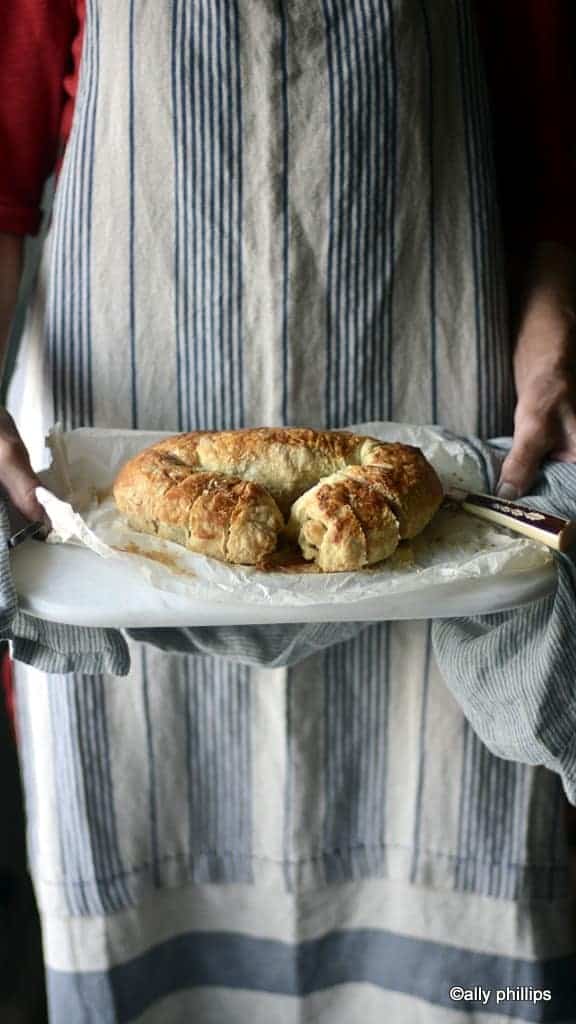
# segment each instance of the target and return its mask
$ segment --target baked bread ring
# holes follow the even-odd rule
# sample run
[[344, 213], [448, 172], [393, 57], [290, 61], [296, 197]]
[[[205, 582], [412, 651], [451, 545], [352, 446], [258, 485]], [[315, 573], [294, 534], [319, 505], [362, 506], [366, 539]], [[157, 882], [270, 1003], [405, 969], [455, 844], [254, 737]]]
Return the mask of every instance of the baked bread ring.
[[140, 453], [122, 468], [113, 487], [117, 506], [135, 529], [160, 535], [196, 551], [229, 562], [255, 565], [275, 548], [286, 517], [288, 535], [299, 542], [305, 558], [314, 558], [323, 571], [352, 571], [389, 557], [401, 539], [413, 537], [429, 522], [443, 499], [439, 478], [418, 448], [342, 432], [315, 431], [305, 428], [256, 428], [234, 431], [188, 433], [170, 437]]

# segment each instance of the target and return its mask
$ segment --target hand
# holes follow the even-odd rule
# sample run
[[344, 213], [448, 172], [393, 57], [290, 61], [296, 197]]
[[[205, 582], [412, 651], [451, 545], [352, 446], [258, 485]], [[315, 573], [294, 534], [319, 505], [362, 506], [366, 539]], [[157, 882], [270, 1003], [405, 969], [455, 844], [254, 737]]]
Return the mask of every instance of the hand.
[[527, 493], [537, 474], [541, 462], [546, 458], [576, 463], [576, 316], [574, 312], [576, 259], [569, 250], [551, 244], [542, 247], [536, 275], [525, 308], [515, 348], [514, 369], [517, 397], [512, 448], [502, 467], [497, 493], [510, 500]]
[[27, 451], [10, 414], [0, 406], [0, 485], [6, 494], [13, 508], [27, 520], [44, 522], [48, 530], [50, 526], [45, 511], [35, 497], [35, 489], [42, 484], [32, 469]]

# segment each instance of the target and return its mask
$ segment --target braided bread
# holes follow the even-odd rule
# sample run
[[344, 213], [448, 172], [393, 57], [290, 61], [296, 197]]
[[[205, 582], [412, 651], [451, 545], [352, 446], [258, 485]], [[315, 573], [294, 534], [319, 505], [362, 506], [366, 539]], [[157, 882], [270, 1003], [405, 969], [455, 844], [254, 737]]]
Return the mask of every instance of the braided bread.
[[282, 531], [299, 544], [305, 558], [314, 559], [323, 571], [355, 570], [390, 557], [401, 539], [416, 536], [432, 518], [442, 499], [442, 489], [435, 472], [418, 448], [342, 432], [321, 432], [303, 428], [258, 428], [234, 431], [185, 433], [171, 437], [139, 453], [122, 468], [114, 484], [114, 496], [118, 509], [135, 529], [165, 537], [196, 551], [228, 562], [255, 565], [274, 550]]

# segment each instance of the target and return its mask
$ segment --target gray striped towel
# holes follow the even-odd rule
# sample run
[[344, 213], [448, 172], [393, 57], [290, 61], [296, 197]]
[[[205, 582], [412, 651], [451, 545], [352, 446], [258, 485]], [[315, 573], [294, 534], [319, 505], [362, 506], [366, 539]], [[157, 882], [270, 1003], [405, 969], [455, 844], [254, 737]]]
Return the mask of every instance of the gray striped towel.
[[[432, 641], [442, 675], [475, 731], [491, 752], [505, 759], [546, 767], [560, 775], [568, 800], [576, 805], [576, 555], [557, 554], [558, 583], [555, 593], [528, 606], [497, 614], [436, 621], [432, 629]], [[576, 465], [546, 462], [529, 498], [522, 500], [537, 509], [572, 518], [576, 517]], [[504, 441], [497, 441], [490, 445], [475, 444], [475, 449], [484, 466], [487, 489], [492, 490], [496, 482]]]
[[10, 530], [8, 514], [4, 504], [0, 500], [0, 639], [9, 641], [13, 658], [49, 673], [78, 673], [94, 674], [105, 672], [120, 676], [127, 674], [131, 665], [126, 640], [119, 631], [111, 629], [87, 628], [45, 621], [29, 615], [19, 609], [10, 563], [10, 549], [8, 545]]
[[363, 622], [351, 622], [252, 625], [151, 629], [130, 629], [126, 631], [132, 639], [145, 642], [168, 652], [214, 656], [247, 665], [279, 668], [292, 666], [330, 646], [350, 640], [371, 624]]

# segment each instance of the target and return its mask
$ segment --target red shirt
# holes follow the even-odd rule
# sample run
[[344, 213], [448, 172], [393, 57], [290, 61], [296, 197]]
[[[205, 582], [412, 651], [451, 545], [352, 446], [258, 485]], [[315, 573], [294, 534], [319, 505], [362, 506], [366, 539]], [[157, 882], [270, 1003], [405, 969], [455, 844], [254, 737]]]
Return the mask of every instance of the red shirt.
[[[572, 73], [572, 17], [570, 0], [475, 0], [492, 104], [496, 161], [504, 226], [510, 244], [524, 244], [540, 240], [561, 241], [576, 248], [576, 83]], [[0, 76], [0, 230], [17, 234], [36, 233], [40, 223], [39, 205], [44, 182], [56, 166], [70, 131], [80, 58], [86, 0], [1, 0]]]
[[55, 168], [71, 126], [81, 50], [81, 40], [86, 0], [0, 0], [0, 231], [18, 234], [35, 234], [39, 227], [41, 218], [39, 206], [45, 182]]

